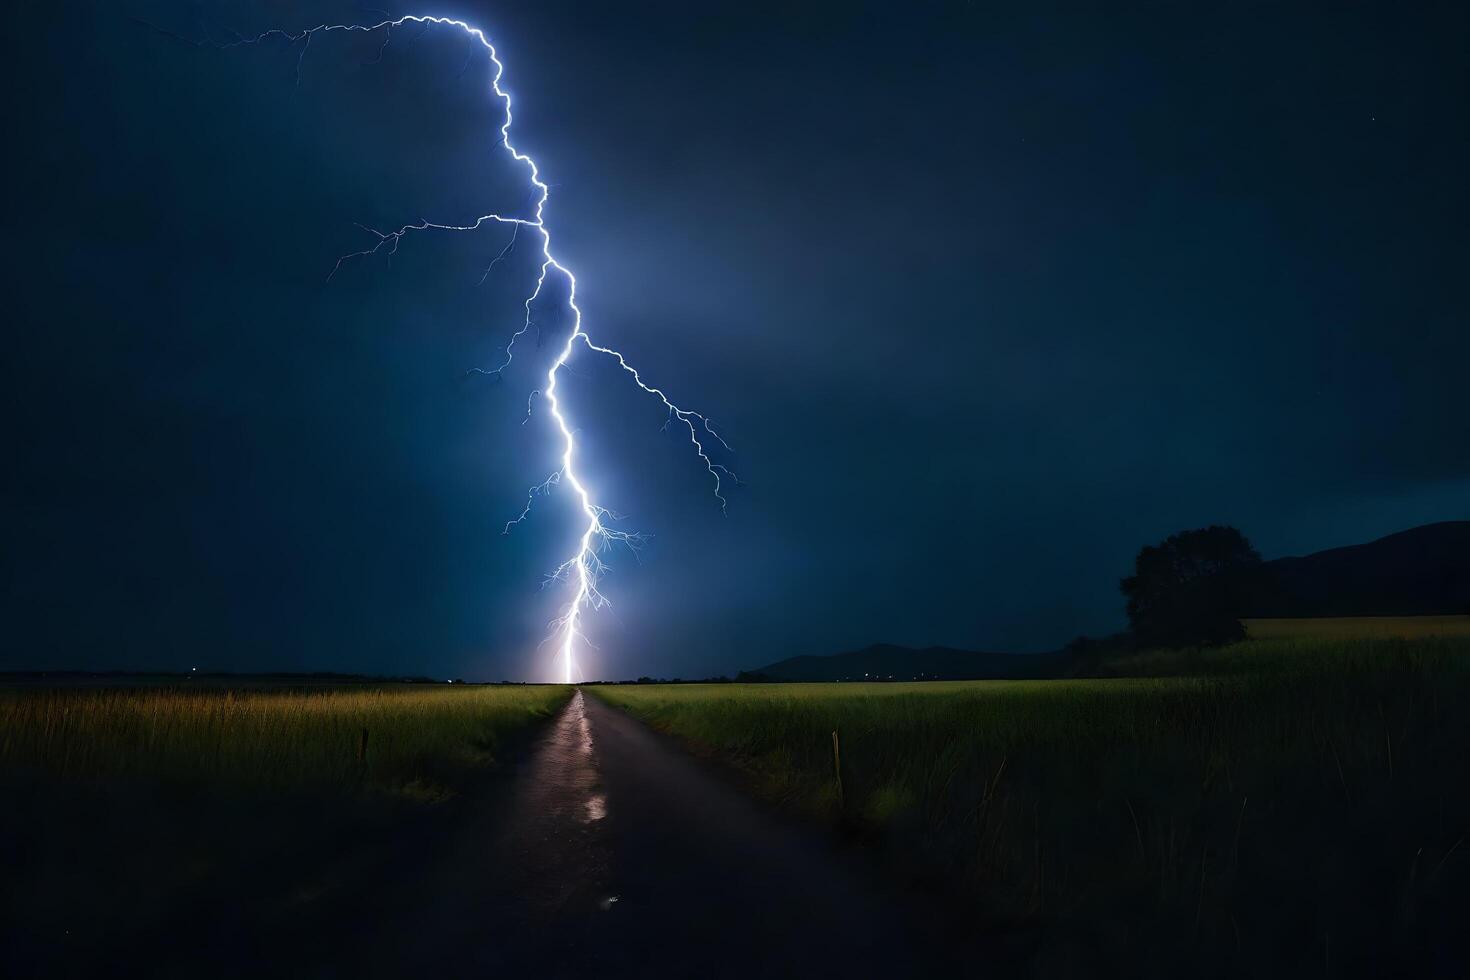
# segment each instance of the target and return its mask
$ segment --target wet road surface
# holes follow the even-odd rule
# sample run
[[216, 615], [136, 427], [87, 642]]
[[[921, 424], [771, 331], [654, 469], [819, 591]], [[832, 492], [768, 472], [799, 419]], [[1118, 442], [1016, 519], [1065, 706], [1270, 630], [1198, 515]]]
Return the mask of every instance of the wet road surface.
[[507, 975], [507, 971], [555, 977], [934, 976], [986, 972], [936, 961], [931, 920], [821, 835], [780, 819], [645, 726], [579, 691], [520, 764], [505, 798], [485, 804], [439, 863], [414, 882], [412, 910], [380, 919], [369, 965], [393, 973], [392, 964], [460, 975]]

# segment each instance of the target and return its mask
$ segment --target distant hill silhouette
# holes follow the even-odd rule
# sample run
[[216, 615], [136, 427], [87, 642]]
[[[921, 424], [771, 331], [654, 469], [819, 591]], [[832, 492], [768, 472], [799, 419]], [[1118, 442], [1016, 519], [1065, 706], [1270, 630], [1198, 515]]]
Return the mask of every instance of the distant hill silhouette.
[[1012, 654], [972, 651], [941, 647], [918, 649], [886, 644], [876, 644], [860, 650], [828, 656], [797, 656], [768, 665], [746, 674], [777, 681], [947, 680], [998, 678], [1021, 678], [1053, 676], [1060, 671], [1063, 662], [1060, 654]]
[[[1366, 543], [1264, 562], [1262, 580], [1244, 618], [1285, 618], [1470, 614], [1470, 520], [1421, 526]], [[1053, 677], [1077, 671], [1079, 652], [1074, 650], [1040, 654], [1012, 654], [934, 647], [920, 649], [877, 643], [861, 650], [826, 656], [796, 656], [742, 674], [740, 679], [781, 681], [944, 680]], [[1106, 638], [1096, 643], [1107, 644], [1118, 638]]]
[[1247, 618], [1470, 614], [1470, 520], [1427, 525], [1393, 534], [1369, 543], [1332, 549], [1300, 557], [1281, 558], [1266, 563], [1259, 596], [1250, 603]]

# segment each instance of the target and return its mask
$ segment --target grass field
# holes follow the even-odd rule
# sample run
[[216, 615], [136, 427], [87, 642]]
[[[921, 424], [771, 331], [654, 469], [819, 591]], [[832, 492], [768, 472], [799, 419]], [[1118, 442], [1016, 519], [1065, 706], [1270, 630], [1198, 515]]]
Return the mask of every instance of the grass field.
[[[1458, 931], [1470, 888], [1470, 789], [1461, 775], [1470, 744], [1470, 638], [1412, 640], [1278, 640], [1249, 642], [1215, 651], [1141, 655], [1131, 665], [1161, 676], [1074, 680], [929, 683], [598, 687], [595, 694], [747, 772], [760, 794], [878, 839], [890, 860], [914, 874], [956, 886], [972, 906], [976, 928], [1034, 929], [1047, 936], [1042, 974], [1107, 963], [1125, 975], [1280, 975], [1288, 972], [1368, 975], [1433, 970], [1436, 950], [1465, 950]], [[840, 790], [833, 750], [834, 731], [840, 747]]]
[[106, 975], [125, 962], [161, 976], [233, 974], [229, 962], [165, 968], [177, 955], [204, 957], [216, 928], [247, 936], [287, 936], [286, 949], [341, 941], [387, 899], [405, 887], [475, 813], [473, 801], [492, 792], [509, 739], [555, 711], [571, 695], [570, 687], [272, 684], [244, 677], [214, 686], [126, 682], [126, 686], [0, 687], [0, 865], [6, 885], [0, 892], [0, 963], [10, 938], [21, 936], [41, 975]]
[[455, 775], [493, 762], [495, 750], [507, 735], [549, 715], [571, 695], [568, 687], [387, 686], [302, 689], [139, 687], [106, 688], [0, 689], [0, 772], [51, 782], [123, 778], [212, 785], [249, 791], [296, 789], [336, 792], [372, 788], [434, 798], [451, 792]]
[[1297, 619], [1249, 619], [1243, 621], [1250, 639], [1280, 639], [1303, 638], [1336, 639], [1452, 637], [1470, 637], [1470, 615], [1451, 616], [1301, 618]]

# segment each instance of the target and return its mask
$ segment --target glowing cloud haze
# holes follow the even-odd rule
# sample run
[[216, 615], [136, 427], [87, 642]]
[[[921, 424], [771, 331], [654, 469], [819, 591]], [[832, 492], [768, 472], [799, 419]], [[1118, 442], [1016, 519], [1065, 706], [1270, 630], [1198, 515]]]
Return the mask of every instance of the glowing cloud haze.
[[325, 24], [295, 32], [275, 29], [224, 47], [255, 44], [278, 38], [302, 44], [297, 73], [314, 36], [336, 32], [385, 33], [379, 59], [387, 50], [393, 28], [409, 24], [450, 27], [470, 36], [483, 47], [493, 65], [491, 93], [506, 106], [499, 141], [514, 160], [525, 166], [536, 193], [535, 209], [530, 216], [487, 214], [453, 224], [421, 220], [388, 232], [360, 226], [377, 238], [372, 247], [340, 257], [328, 277], [329, 281], [348, 260], [383, 253], [394, 255], [404, 238], [415, 232], [474, 232], [494, 224], [511, 226], [512, 239], [486, 269], [485, 273], [508, 254], [523, 228], [540, 236], [542, 261], [536, 283], [524, 301], [525, 319], [509, 340], [501, 363], [492, 369], [474, 368], [474, 372], [498, 377], [512, 362], [516, 342], [531, 329], [534, 307], [550, 275], [565, 277], [568, 293], [565, 307], [571, 313], [572, 328], [546, 372], [544, 387], [528, 396], [528, 417], [537, 394], [543, 396], [561, 439], [561, 467], [529, 492], [524, 510], [505, 525], [504, 534], [529, 518], [534, 500], [565, 484], [574, 494], [585, 523], [575, 551], [548, 574], [547, 583], [567, 583], [572, 594], [550, 626], [548, 641], [557, 643], [563, 681], [570, 684], [580, 678], [575, 650], [579, 641], [586, 642], [582, 630], [584, 614], [608, 604], [598, 585], [608, 566], [601, 556], [616, 542], [636, 551], [645, 538], [640, 534], [608, 526], [618, 516], [593, 499], [577, 471], [577, 433], [557, 393], [562, 370], [580, 343], [590, 351], [611, 357], [639, 389], [659, 399], [668, 414], [666, 425], [678, 423], [687, 430], [691, 445], [712, 480], [714, 495], [723, 510], [728, 505], [722, 489], [725, 478], [738, 483], [736, 475], [709, 455], [705, 442], [712, 440], [728, 452], [729, 447], [702, 414], [680, 407], [661, 389], [648, 383], [618, 350], [595, 343], [584, 328], [582, 311], [577, 304], [575, 275], [554, 256], [551, 234], [543, 216], [550, 190], [533, 158], [511, 143], [512, 99], [500, 85], [504, 68], [493, 45], [479, 28], [453, 18], [412, 15], [370, 24]]

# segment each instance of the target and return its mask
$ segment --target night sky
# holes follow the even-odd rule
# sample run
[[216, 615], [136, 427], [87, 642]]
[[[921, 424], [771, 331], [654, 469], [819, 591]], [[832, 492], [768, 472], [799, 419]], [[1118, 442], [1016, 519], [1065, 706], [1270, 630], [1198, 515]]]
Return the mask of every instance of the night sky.
[[[640, 563], [618, 553], [583, 661], [589, 676], [702, 676], [880, 641], [1030, 651], [1123, 625], [1117, 583], [1140, 545], [1186, 527], [1233, 522], [1269, 557], [1357, 542], [1428, 521], [1470, 518], [1470, 337], [1465, 289], [1470, 70], [1467, 9], [1171, 5], [1101, 13], [1019, 4], [450, 2], [395, 10], [465, 17], [498, 42], [517, 111], [514, 141], [541, 162], [559, 257], [577, 272], [588, 329], [722, 429], [743, 479], [724, 517], [691, 450], [607, 360], [579, 353], [563, 384], [585, 446], [583, 471], [602, 501], [654, 536]], [[500, 106], [487, 98], [488, 62], [458, 31], [404, 28], [379, 55], [381, 35], [220, 50], [181, 42], [132, 18], [198, 41], [381, 16], [361, 7], [273, 2], [34, 5], [7, 26], [5, 293], [0, 548], [0, 668], [338, 670], [492, 679], [552, 677], [552, 651], [535, 649], [565, 590], [539, 586], [580, 532], [566, 494], [544, 501], [510, 537], [499, 533], [560, 452], [545, 411], [524, 412], [565, 322], [544, 318], [545, 343], [498, 382], [466, 371], [491, 364], [513, 331], [537, 252], [527, 244], [479, 281], [505, 232], [407, 239], [396, 256], [353, 261], [326, 283], [336, 256], [373, 244], [358, 228], [527, 210], [531, 188], [496, 146]]]

